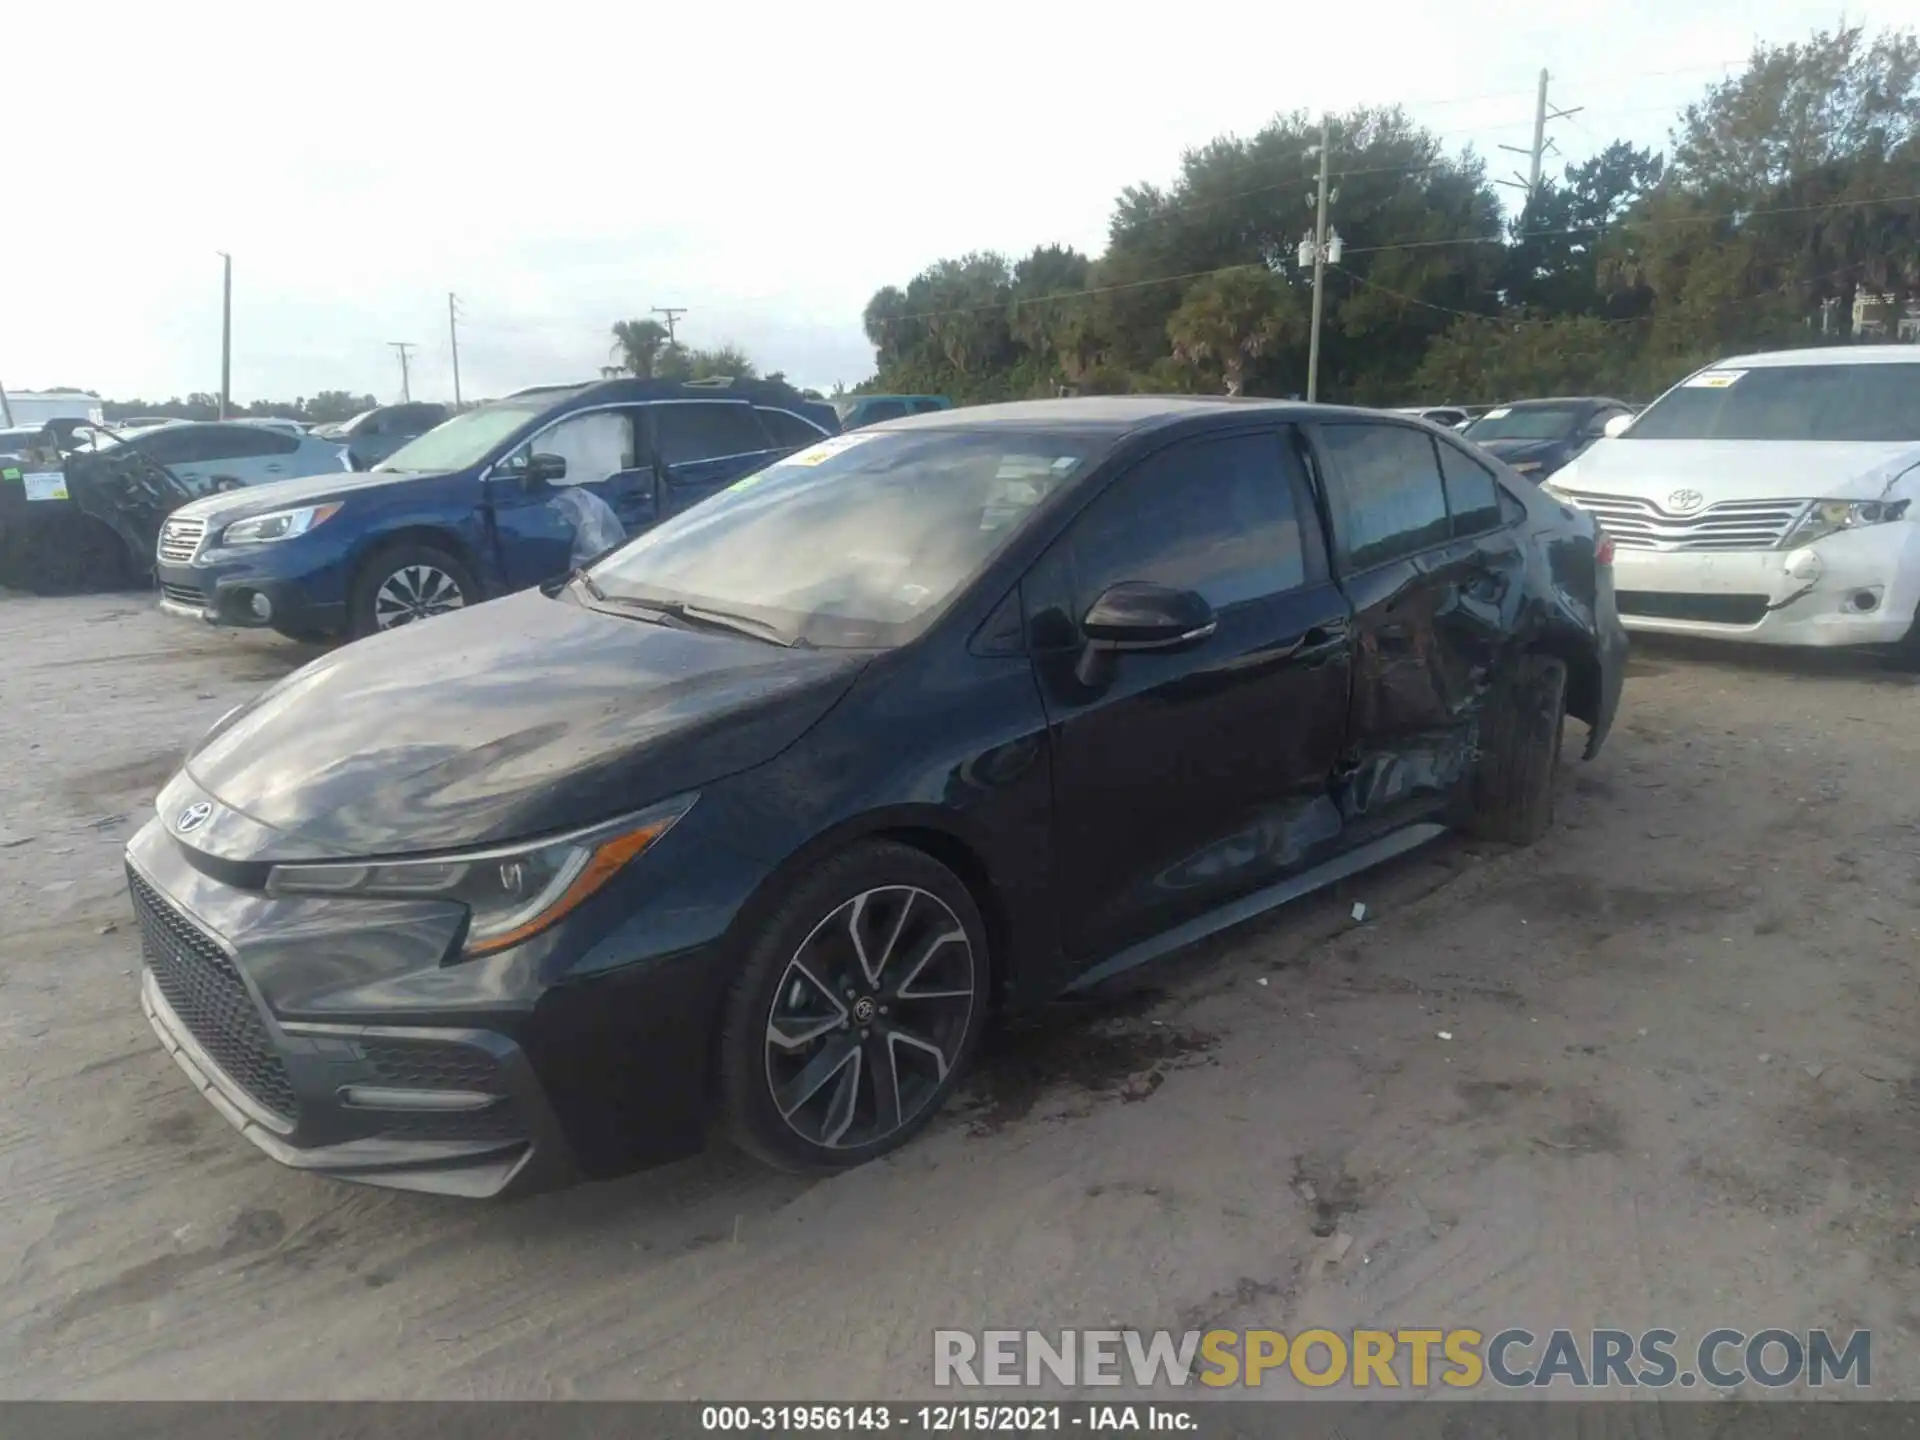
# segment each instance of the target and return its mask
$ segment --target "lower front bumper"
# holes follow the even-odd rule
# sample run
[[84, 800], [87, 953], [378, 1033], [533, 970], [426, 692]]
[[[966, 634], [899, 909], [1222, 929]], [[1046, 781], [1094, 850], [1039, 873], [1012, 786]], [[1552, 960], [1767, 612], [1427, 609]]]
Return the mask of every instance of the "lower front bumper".
[[565, 1183], [568, 1173], [553, 1174], [549, 1159], [532, 1141], [475, 1141], [408, 1139], [376, 1136], [305, 1148], [289, 1142], [285, 1129], [228, 1076], [196, 1040], [168, 1002], [150, 970], [143, 970], [142, 1007], [160, 1042], [205, 1099], [259, 1149], [284, 1166], [328, 1174], [333, 1178], [401, 1189], [481, 1199], [546, 1186], [532, 1182], [544, 1170], [546, 1185]]
[[1760, 644], [1812, 647], [1891, 645], [1902, 641], [1914, 625], [1920, 598], [1920, 526], [1899, 522], [1855, 532], [1843, 532], [1797, 550], [1705, 553], [1617, 550], [1614, 569], [1622, 623], [1635, 632], [1706, 636]]
[[[179, 567], [160, 566], [158, 573], [160, 593], [159, 608], [167, 614], [229, 628], [270, 628], [286, 633], [337, 635], [344, 632], [347, 622], [346, 604], [315, 602], [298, 583], [244, 575], [230, 576]], [[255, 608], [256, 597], [264, 599], [269, 613], [262, 617]]]

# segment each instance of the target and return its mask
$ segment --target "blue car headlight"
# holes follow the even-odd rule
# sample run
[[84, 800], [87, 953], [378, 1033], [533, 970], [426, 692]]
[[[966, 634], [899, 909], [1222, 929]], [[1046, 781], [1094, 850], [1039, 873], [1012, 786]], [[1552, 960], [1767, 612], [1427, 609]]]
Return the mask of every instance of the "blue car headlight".
[[342, 508], [341, 501], [271, 512], [231, 523], [221, 531], [221, 544], [238, 545], [265, 543], [294, 538], [308, 532], [336, 514]]

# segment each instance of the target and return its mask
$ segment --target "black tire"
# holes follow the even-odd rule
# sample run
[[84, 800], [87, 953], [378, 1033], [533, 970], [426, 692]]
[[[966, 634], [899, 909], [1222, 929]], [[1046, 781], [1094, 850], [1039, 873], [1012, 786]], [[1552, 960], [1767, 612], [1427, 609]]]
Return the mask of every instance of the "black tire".
[[349, 638], [358, 639], [446, 611], [429, 607], [411, 614], [394, 616], [389, 603], [396, 592], [392, 587], [407, 590], [409, 572], [423, 578], [438, 575], [451, 582], [458, 596], [458, 604], [445, 607], [451, 609], [478, 603], [482, 596], [477, 583], [465, 562], [447, 551], [422, 542], [403, 541], [376, 552], [359, 566], [349, 600]]
[[1547, 831], [1553, 819], [1556, 774], [1560, 760], [1566, 707], [1567, 669], [1565, 662], [1552, 656], [1533, 654], [1522, 656], [1508, 682], [1486, 708], [1481, 729], [1479, 763], [1474, 775], [1466, 828], [1480, 838], [1516, 845], [1531, 845]]
[[[725, 999], [717, 1039], [718, 1108], [725, 1128], [740, 1148], [771, 1166], [799, 1173], [827, 1173], [863, 1164], [908, 1142], [943, 1107], [974, 1054], [987, 1019], [990, 965], [984, 927], [971, 894], [952, 872], [920, 850], [889, 841], [866, 841], [814, 866], [783, 895], [765, 918]], [[848, 984], [861, 962], [851, 942], [856, 923], [864, 929], [871, 961], [875, 942], [891, 936], [875, 967], [879, 978]]]

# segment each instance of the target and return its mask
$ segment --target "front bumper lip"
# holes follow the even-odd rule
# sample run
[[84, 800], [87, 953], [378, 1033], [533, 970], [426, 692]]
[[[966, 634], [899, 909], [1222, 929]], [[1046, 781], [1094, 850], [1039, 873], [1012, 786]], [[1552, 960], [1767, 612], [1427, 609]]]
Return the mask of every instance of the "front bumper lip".
[[292, 1127], [251, 1100], [194, 1038], [166, 1000], [150, 970], [143, 970], [141, 997], [143, 1010], [163, 1047], [204, 1098], [246, 1138], [275, 1161], [292, 1168], [324, 1173], [334, 1178], [384, 1187], [474, 1198], [489, 1198], [535, 1187], [536, 1178], [556, 1181], [552, 1166], [534, 1163], [543, 1147], [531, 1141], [404, 1140], [376, 1137], [306, 1148], [289, 1143]]

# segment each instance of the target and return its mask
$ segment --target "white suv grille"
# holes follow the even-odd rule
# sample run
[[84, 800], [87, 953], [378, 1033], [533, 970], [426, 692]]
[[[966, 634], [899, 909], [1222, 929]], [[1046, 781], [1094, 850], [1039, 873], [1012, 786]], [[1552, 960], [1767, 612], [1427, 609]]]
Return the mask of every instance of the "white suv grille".
[[191, 563], [197, 552], [206, 531], [206, 522], [198, 519], [169, 519], [163, 526], [158, 544], [158, 556], [161, 561], [177, 564]]
[[1655, 551], [1747, 551], [1775, 549], [1796, 526], [1811, 502], [1803, 499], [1724, 501], [1687, 514], [1671, 513], [1650, 500], [1629, 496], [1586, 493], [1555, 487], [1574, 506], [1594, 516], [1619, 547]]

